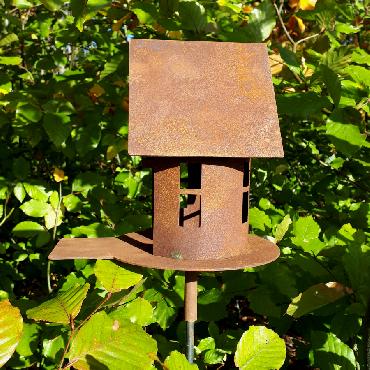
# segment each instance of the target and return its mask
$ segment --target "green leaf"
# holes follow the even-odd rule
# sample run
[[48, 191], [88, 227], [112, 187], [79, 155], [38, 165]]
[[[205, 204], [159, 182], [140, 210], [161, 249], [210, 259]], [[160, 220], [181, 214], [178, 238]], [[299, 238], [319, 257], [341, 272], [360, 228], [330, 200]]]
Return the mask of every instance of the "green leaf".
[[82, 2], [79, 0], [71, 0], [71, 6], [72, 14], [75, 20], [76, 26], [81, 33], [83, 30], [83, 26], [85, 22], [91, 19], [100, 11], [110, 6], [111, 2], [107, 0], [87, 0]]
[[27, 194], [33, 199], [39, 200], [46, 203], [49, 197], [48, 193], [45, 191], [45, 187], [40, 185], [34, 185], [27, 183], [23, 183], [23, 185], [25, 189]]
[[160, 13], [164, 15], [166, 17], [171, 17], [176, 10], [177, 12], [178, 8], [179, 0], [160, 0], [159, 3], [159, 9]]
[[133, 6], [132, 10], [138, 18], [141, 24], [152, 24], [156, 22], [156, 18], [158, 17], [157, 10], [156, 6], [153, 4], [147, 3], [141, 2], [143, 3], [137, 3]]
[[298, 75], [300, 75], [302, 71], [301, 70], [301, 66], [297, 58], [296, 54], [289, 50], [285, 48], [281, 47], [279, 47], [280, 54], [283, 60], [290, 70], [294, 73]]
[[271, 228], [271, 221], [268, 215], [263, 211], [255, 207], [254, 207], [250, 209], [249, 213], [250, 221], [250, 225], [254, 228], [264, 231], [266, 230], [266, 227]]
[[300, 217], [294, 224], [293, 231], [295, 236], [291, 238], [292, 242], [297, 246], [301, 247], [304, 251], [312, 253], [316, 255], [325, 247], [325, 244], [319, 240], [319, 234], [321, 230], [318, 224], [313, 220], [312, 216], [308, 216], [304, 217]]
[[104, 181], [104, 178], [98, 174], [93, 172], [84, 172], [86, 173], [81, 173], [73, 180], [72, 187], [72, 191], [75, 192], [80, 192], [86, 197], [89, 192], [89, 191], [98, 186], [102, 186]]
[[263, 326], [250, 326], [248, 330], [243, 335], [238, 343], [235, 355], [235, 365], [242, 370], [261, 370], [280, 369], [285, 360], [286, 352], [285, 342], [273, 331]]
[[103, 311], [92, 316], [88, 321], [79, 331], [73, 341], [71, 347], [69, 354], [69, 360], [73, 365], [74, 368], [84, 370], [101, 368], [115, 370], [123, 369], [128, 370], [142, 370], [149, 369], [153, 363], [157, 350], [157, 346], [155, 340], [138, 326], [127, 321], [122, 322], [112, 319]]
[[97, 278], [101, 283], [106, 290], [110, 292], [118, 292], [122, 290], [133, 286], [139, 282], [142, 278], [142, 275], [128, 270], [124, 268], [119, 266], [115, 263], [111, 261], [107, 260], [98, 260], [95, 265], [94, 272]]
[[312, 286], [303, 292], [293, 299], [288, 308], [286, 312], [289, 315], [298, 318], [311, 312], [330, 303], [334, 302], [339, 299], [346, 295], [346, 288], [342, 284], [334, 282], [326, 283], [327, 284], [322, 283]]
[[49, 10], [55, 12], [53, 11], [58, 11], [63, 6], [64, 2], [64, 0], [40, 0], [43, 5]]
[[297, 117], [306, 119], [314, 114], [321, 114], [321, 109], [326, 108], [332, 108], [328, 98], [323, 97], [311, 91], [303, 93], [288, 93], [290, 94], [277, 95], [276, 99], [279, 113], [284, 114], [288, 116]]
[[20, 158], [15, 158], [13, 161], [13, 166], [12, 170], [15, 177], [19, 179], [26, 179], [30, 174], [30, 165], [29, 161], [22, 157], [18, 157]]
[[42, 112], [40, 108], [34, 105], [30, 104], [26, 104], [20, 105], [18, 106], [16, 111], [17, 115], [22, 117], [32, 122], [38, 122], [42, 117]]
[[277, 243], [281, 241], [284, 237], [289, 228], [289, 227], [292, 222], [292, 221], [289, 214], [285, 215], [282, 221], [276, 226], [275, 233], [275, 242]]
[[207, 24], [207, 19], [204, 7], [199, 2], [191, 0], [184, 0], [179, 2], [179, 13], [181, 24], [182, 29], [194, 31], [198, 33], [203, 32]]
[[32, 356], [37, 350], [38, 339], [39, 333], [40, 328], [38, 324], [34, 323], [31, 324], [25, 323], [23, 325], [23, 331], [22, 336], [16, 349], [16, 351], [20, 356], [29, 357], [27, 356]]
[[77, 237], [86, 236], [89, 238], [104, 237], [109, 237], [114, 236], [115, 233], [114, 233], [112, 229], [105, 225], [97, 222], [92, 224], [88, 225], [79, 226], [79, 227], [72, 228], [71, 232], [73, 236]]
[[58, 226], [62, 224], [63, 218], [63, 211], [61, 208], [58, 212], [49, 204], [47, 204], [47, 208], [46, 212], [44, 216], [45, 227], [49, 230], [55, 227], [55, 225]]
[[354, 370], [358, 368], [353, 350], [344, 343], [332, 333], [328, 333], [319, 331], [314, 331], [311, 336], [311, 340], [313, 351], [314, 365], [322, 369], [334, 370], [338, 369], [345, 370]]
[[158, 302], [154, 312], [154, 317], [156, 321], [163, 330], [167, 329], [173, 321], [175, 319], [176, 313], [176, 309], [168, 304], [164, 298], [162, 300]]
[[195, 364], [191, 364], [189, 363], [184, 355], [177, 351], [172, 351], [165, 361], [164, 364], [168, 370], [195, 370], [199, 367]]
[[82, 206], [82, 202], [76, 195], [72, 194], [69, 194], [63, 197], [63, 203], [66, 208], [68, 212], [78, 212], [81, 210]]
[[4, 74], [0, 74], [0, 94], [4, 94], [5, 95], [12, 91], [13, 88], [12, 85], [11, 81], [8, 76]]
[[261, 285], [261, 286], [249, 292], [247, 296], [248, 300], [250, 303], [250, 307], [255, 313], [266, 316], [273, 317], [281, 317], [281, 308], [275, 301], [273, 295], [273, 291], [265, 285]]
[[105, 78], [111, 74], [117, 71], [124, 59], [124, 55], [121, 53], [119, 54], [117, 54], [112, 57], [111, 60], [105, 63], [104, 68], [100, 74], [100, 79], [104, 79]]
[[250, 15], [247, 26], [244, 29], [245, 34], [246, 32], [248, 42], [260, 42], [266, 40], [270, 35], [276, 23], [276, 15], [275, 10], [270, 0], [263, 0], [258, 6], [253, 9]]
[[4, 56], [0, 56], [0, 64], [7, 65], [20, 65], [22, 62], [22, 58], [17, 56], [11, 56], [13, 57], [7, 56], [9, 57]]
[[19, 223], [13, 228], [12, 232], [15, 236], [23, 238], [31, 238], [37, 235], [36, 240], [36, 246], [40, 246], [44, 245], [49, 241], [50, 237], [49, 233], [44, 229], [44, 227], [37, 223], [32, 221], [24, 221]]
[[125, 305], [114, 310], [110, 315], [111, 318], [120, 320], [125, 319], [131, 321], [131, 322], [141, 326], [146, 326], [152, 323], [154, 319], [153, 318], [153, 308], [151, 304], [146, 300], [139, 297]]
[[64, 114], [54, 113], [46, 113], [43, 122], [43, 126], [47, 134], [56, 147], [58, 148], [65, 143], [71, 132], [71, 128], [68, 124], [70, 121], [70, 117]]
[[20, 205], [20, 209], [27, 215], [33, 217], [43, 217], [48, 211], [48, 206], [51, 206], [50, 205], [44, 202], [38, 200], [32, 199]]
[[0, 302], [0, 366], [1, 367], [8, 361], [14, 352], [20, 340], [22, 335], [23, 325], [23, 321], [22, 317], [18, 308], [12, 306], [8, 300], [5, 300]]
[[3, 47], [12, 43], [16, 41], [18, 41], [18, 36], [16, 34], [12, 33], [11, 33], [0, 39], [0, 47]]
[[334, 106], [338, 106], [341, 96], [341, 84], [338, 76], [335, 72], [325, 65], [320, 65], [320, 73], [323, 80], [328, 90], [329, 94], [333, 100]]
[[60, 361], [61, 359], [62, 354], [66, 344], [62, 335], [59, 335], [54, 338], [50, 339], [44, 339], [42, 343], [42, 353], [44, 357], [51, 360], [55, 363]]
[[99, 144], [101, 137], [101, 129], [99, 125], [93, 124], [92, 124], [80, 129], [77, 136], [76, 141], [76, 148], [78, 153], [83, 156], [90, 151], [97, 148]]
[[64, 324], [69, 324], [71, 320], [75, 318], [80, 311], [83, 302], [86, 297], [90, 285], [87, 283], [82, 286], [78, 284], [66, 291], [59, 293], [56, 297], [49, 300], [34, 308], [27, 310], [27, 314], [28, 318], [38, 321], [43, 321]]
[[222, 363], [225, 361], [226, 357], [226, 352], [220, 349], [210, 349], [212, 350], [207, 350], [204, 354], [204, 363], [209, 364], [217, 364]]
[[341, 33], [348, 34], [358, 33], [360, 30], [360, 28], [346, 23], [336, 22], [335, 24], [335, 28], [337, 32]]
[[370, 65], [370, 54], [368, 54], [365, 50], [358, 48], [357, 48], [353, 51], [352, 56], [352, 61], [359, 64], [365, 64]]
[[357, 82], [362, 85], [368, 87], [370, 87], [370, 73], [369, 69], [364, 67], [355, 65], [350, 65], [352, 66], [348, 66], [345, 70], [346, 73], [350, 75], [355, 82]]
[[345, 121], [345, 117], [340, 112], [334, 112], [329, 118], [326, 124], [326, 133], [329, 137], [330, 141], [334, 144], [337, 149], [349, 157], [356, 153], [366, 142], [366, 136], [360, 132], [359, 126], [349, 123], [341, 123]]

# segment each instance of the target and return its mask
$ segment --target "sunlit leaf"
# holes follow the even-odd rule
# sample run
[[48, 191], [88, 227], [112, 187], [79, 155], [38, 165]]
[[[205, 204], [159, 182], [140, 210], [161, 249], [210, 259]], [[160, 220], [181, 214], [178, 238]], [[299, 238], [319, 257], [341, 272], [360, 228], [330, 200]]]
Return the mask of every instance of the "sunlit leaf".
[[20, 340], [22, 335], [23, 325], [23, 321], [22, 317], [18, 308], [12, 306], [8, 300], [0, 301], [0, 368], [9, 360], [16, 348]]
[[115, 370], [123, 369], [128, 370], [149, 370], [156, 356], [157, 348], [155, 340], [138, 326], [127, 321], [120, 321], [112, 319], [104, 312], [99, 312], [91, 317], [88, 321], [79, 331], [73, 341], [71, 347], [69, 354], [69, 361], [73, 363], [73, 367], [77, 369], [85, 370], [101, 368]]
[[258, 369], [261, 370], [280, 369], [284, 362], [286, 353], [285, 341], [279, 337], [274, 331], [263, 326], [250, 326], [248, 330], [243, 335], [238, 343], [235, 355], [235, 365], [242, 370], [254, 370]]
[[78, 284], [66, 291], [59, 293], [56, 297], [49, 300], [34, 308], [27, 310], [27, 314], [28, 318], [38, 321], [43, 321], [64, 324], [69, 324], [79, 313], [83, 302], [86, 297], [90, 285], [87, 283], [82, 286]]
[[312, 216], [308, 216], [306, 217], [301, 217], [294, 223], [293, 230], [295, 236], [291, 238], [292, 242], [296, 245], [302, 248], [307, 252], [310, 252], [314, 254], [318, 254], [326, 245], [319, 239], [319, 234], [321, 230], [319, 225], [313, 220]]
[[330, 282], [325, 284], [323, 283], [317, 284], [309, 288], [303, 292], [293, 299], [288, 308], [286, 312], [289, 315], [298, 318], [319, 308], [335, 301], [341, 298], [346, 295], [350, 291], [346, 287], [339, 283], [335, 282]]
[[189, 363], [184, 355], [177, 351], [172, 351], [165, 361], [164, 364], [168, 370], [197, 370], [198, 366], [195, 364], [191, 364]]
[[131, 271], [124, 268], [111, 261], [107, 260], [98, 260], [95, 265], [94, 272], [98, 279], [107, 291], [112, 292], [117, 292], [135, 285], [142, 279], [142, 275]]

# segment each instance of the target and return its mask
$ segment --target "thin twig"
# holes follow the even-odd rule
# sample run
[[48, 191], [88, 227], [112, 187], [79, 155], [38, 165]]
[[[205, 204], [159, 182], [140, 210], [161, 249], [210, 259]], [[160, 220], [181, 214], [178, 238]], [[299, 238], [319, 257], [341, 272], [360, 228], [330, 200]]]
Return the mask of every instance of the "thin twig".
[[323, 33], [325, 31], [322, 31], [313, 35], [311, 35], [297, 41], [296, 44], [297, 45], [310, 39], [317, 37]]
[[15, 208], [12, 208], [7, 215], [6, 208], [6, 204], [4, 207], [4, 214], [3, 218], [0, 223], [0, 227], [9, 219], [13, 212], [14, 212]]
[[[69, 338], [64, 350], [61, 361], [59, 365], [58, 370], [62, 369], [64, 359], [74, 338], [75, 334], [77, 334], [79, 330], [92, 316], [92, 315], [96, 313], [111, 296], [112, 292], [108, 292], [107, 296], [100, 303], [85, 319], [81, 322], [77, 328], [75, 328], [73, 319], [71, 318], [70, 322], [71, 330]], [[69, 368], [76, 361], [71, 361], [73, 362], [68, 363], [63, 369]]]
[[75, 333], [74, 325], [74, 321], [71, 315], [70, 318], [70, 323], [71, 331], [66, 345], [64, 349], [64, 350], [60, 363], [58, 367], [58, 370], [62, 369], [63, 364], [66, 354], [69, 349], [72, 339]]
[[136, 284], [135, 285], [125, 296], [121, 298], [118, 302], [106, 305], [106, 307], [111, 307], [113, 308], [124, 304], [129, 300], [131, 296], [137, 292], [144, 283], [145, 282], [147, 278], [143, 278]]
[[110, 292], [108, 292], [108, 293], [106, 296], [96, 308], [81, 322], [78, 326], [76, 330], [77, 331], [95, 314], [111, 297], [112, 293]]
[[273, 5], [276, 11], [278, 18], [283, 29], [288, 39], [292, 44], [294, 47], [295, 42], [294, 41], [287, 30], [284, 23], [282, 18], [281, 16], [281, 12], [277, 6], [275, 2], [273, 2]]

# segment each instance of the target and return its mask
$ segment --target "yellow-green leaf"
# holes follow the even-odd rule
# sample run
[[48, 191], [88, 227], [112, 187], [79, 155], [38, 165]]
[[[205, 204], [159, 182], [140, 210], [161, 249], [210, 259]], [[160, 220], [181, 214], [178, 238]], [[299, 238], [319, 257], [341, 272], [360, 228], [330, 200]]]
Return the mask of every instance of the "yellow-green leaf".
[[263, 370], [280, 369], [285, 360], [286, 352], [285, 342], [274, 331], [263, 326], [251, 326], [243, 335], [238, 343], [235, 355], [235, 365], [242, 370]]
[[69, 324], [71, 319], [74, 319], [80, 311], [83, 302], [90, 286], [87, 282], [85, 285], [76, 284], [74, 287], [64, 292], [60, 293], [54, 298], [43, 303], [39, 306], [28, 310], [27, 313], [28, 318], [38, 321], [44, 321], [65, 324]]
[[190, 364], [184, 355], [177, 351], [172, 351], [165, 361], [164, 364], [168, 370], [197, 370], [198, 366], [195, 364]]
[[23, 329], [23, 321], [22, 317], [18, 308], [12, 306], [8, 300], [0, 301], [0, 367], [4, 365], [10, 358], [14, 352], [21, 338]]
[[303, 292], [293, 299], [286, 312], [289, 315], [298, 318], [319, 308], [335, 301], [341, 298], [346, 295], [349, 291], [346, 287], [339, 283], [335, 282], [330, 282], [325, 284], [323, 283], [317, 284], [312, 286]]
[[140, 327], [127, 321], [121, 321], [112, 319], [103, 311], [92, 316], [84, 326], [80, 329], [72, 343], [69, 355], [69, 362], [72, 363], [74, 368], [84, 370], [106, 369], [115, 370], [143, 370], [150, 369], [156, 357], [157, 349], [156, 341]]
[[110, 292], [117, 292], [135, 285], [142, 279], [142, 275], [131, 271], [119, 266], [115, 263], [111, 261], [107, 260], [98, 260], [95, 265], [94, 272], [97, 278], [101, 283], [106, 290]]

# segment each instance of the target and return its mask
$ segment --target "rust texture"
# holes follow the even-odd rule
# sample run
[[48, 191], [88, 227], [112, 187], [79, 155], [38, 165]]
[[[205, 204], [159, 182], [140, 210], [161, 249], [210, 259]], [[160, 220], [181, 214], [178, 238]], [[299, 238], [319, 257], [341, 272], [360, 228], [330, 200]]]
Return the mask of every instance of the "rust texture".
[[184, 301], [185, 321], [189, 322], [193, 322], [197, 321], [197, 272], [185, 272], [185, 284]]
[[225, 43], [201, 41], [134, 40], [130, 41], [130, 74], [129, 153], [135, 155], [175, 157], [282, 157], [283, 153], [274, 93], [269, 66], [267, 48], [263, 43]]
[[[244, 175], [244, 166], [245, 160], [233, 158], [200, 158], [192, 162], [199, 164], [200, 189], [180, 189], [180, 162], [184, 162], [184, 159], [158, 159], [157, 164], [154, 164], [154, 220], [153, 224], [154, 234], [154, 254], [177, 259], [195, 259], [200, 260], [228, 258], [246, 253], [249, 247], [247, 243], [248, 229], [248, 220], [243, 221], [243, 194], [249, 195], [249, 170]], [[180, 199], [180, 194], [188, 194], [188, 199], [193, 196], [194, 202], [186, 207], [181, 216]], [[195, 183], [189, 171], [188, 184]], [[248, 196], [246, 201], [248, 207]]]
[[85, 239], [65, 239], [60, 241], [48, 258], [55, 259], [84, 258], [110, 258], [131, 264], [154, 268], [190, 271], [219, 271], [258, 266], [275, 260], [279, 255], [279, 249], [271, 242], [256, 236], [248, 235], [249, 223], [248, 219], [251, 157], [282, 157], [283, 152], [266, 47], [262, 44], [247, 44], [204, 42], [190, 42], [151, 40], [133, 40], [130, 44], [130, 72], [129, 153], [144, 156], [148, 166], [153, 168], [153, 234], [147, 237], [137, 234], [130, 234], [117, 238]]
[[152, 239], [144, 237], [140, 234], [132, 233], [120, 238], [65, 238], [60, 240], [49, 256], [50, 260], [81, 259], [112, 259], [133, 265], [151, 268], [176, 270], [181, 271], [216, 271], [235, 270], [250, 267], [254, 267], [274, 261], [279, 255], [279, 248], [273, 243], [260, 237], [253, 235], [248, 235], [246, 253], [240, 255], [232, 258], [228, 258], [212, 260], [179, 260], [171, 258], [152, 255], [153, 243]]

